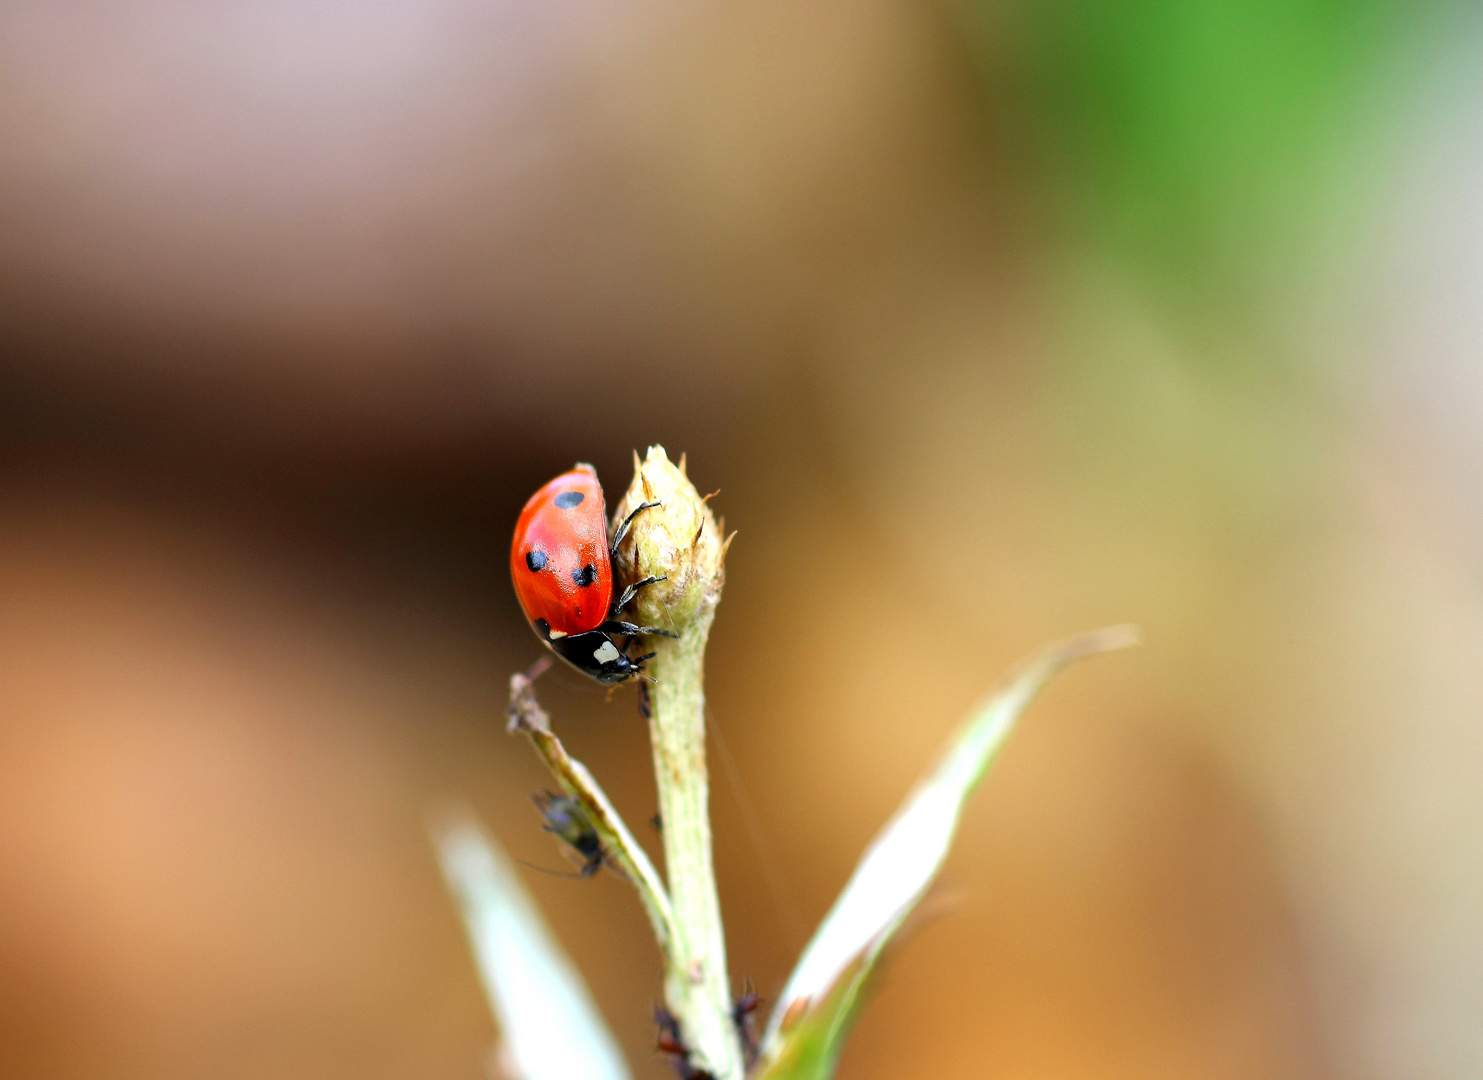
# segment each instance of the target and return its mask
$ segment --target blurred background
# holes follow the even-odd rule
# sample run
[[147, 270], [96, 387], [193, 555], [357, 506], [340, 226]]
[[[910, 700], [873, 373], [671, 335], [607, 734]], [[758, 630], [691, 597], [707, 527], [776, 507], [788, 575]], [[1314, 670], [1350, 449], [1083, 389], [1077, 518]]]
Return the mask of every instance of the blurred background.
[[[734, 973], [772, 996], [859, 854], [973, 699], [1009, 665], [1051, 638], [1113, 622], [1139, 622], [1146, 646], [1075, 669], [1035, 708], [973, 803], [939, 891], [949, 909], [898, 952], [844, 1059], [841, 1077], [1431, 1079], [1483, 1074], [1483, 22], [1475, 5], [1389, 0], [812, 0], [790, 3], [146, 0], [0, 5], [0, 1039], [0, 1074], [25, 1078], [488, 1077], [496, 1034], [422, 828], [429, 801], [465, 794], [518, 858], [564, 868], [527, 797], [547, 783], [528, 748], [502, 731], [505, 681], [540, 655], [505, 577], [510, 527], [528, 493], [576, 460], [595, 462], [611, 493], [628, 482], [631, 450], [664, 443], [738, 531], [709, 661], [718, 860]], [[651, 1048], [659, 969], [638, 904], [612, 874], [581, 881], [526, 875], [643, 1078], [669, 1075]], [[654, 808], [644, 735], [632, 700], [555, 671], [542, 690], [560, 730], [636, 823]]]

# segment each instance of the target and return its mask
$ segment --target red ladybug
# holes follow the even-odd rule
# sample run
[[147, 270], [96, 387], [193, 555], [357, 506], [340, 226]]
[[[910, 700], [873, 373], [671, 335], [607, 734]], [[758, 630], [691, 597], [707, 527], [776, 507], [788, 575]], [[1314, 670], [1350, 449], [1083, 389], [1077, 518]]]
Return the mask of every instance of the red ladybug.
[[[638, 590], [663, 578], [649, 577], [628, 586], [615, 598], [612, 556], [638, 513], [659, 503], [641, 503], [608, 539], [604, 496], [593, 467], [580, 464], [543, 486], [529, 499], [517, 521], [511, 551], [511, 572], [517, 598], [537, 635], [560, 657], [603, 684], [615, 684], [636, 676], [651, 654], [630, 658], [625, 651], [635, 636], [654, 633], [676, 636], [658, 628], [642, 627], [616, 618]], [[614, 633], [626, 637], [621, 647], [612, 640]]]

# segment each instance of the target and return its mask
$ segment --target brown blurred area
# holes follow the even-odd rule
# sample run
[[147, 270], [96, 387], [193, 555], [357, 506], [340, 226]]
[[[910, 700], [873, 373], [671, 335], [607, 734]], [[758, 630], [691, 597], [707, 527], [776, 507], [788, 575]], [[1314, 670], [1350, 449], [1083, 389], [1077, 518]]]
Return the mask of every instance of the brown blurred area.
[[[1051, 638], [1113, 622], [1139, 622], [1147, 645], [1074, 671], [1034, 710], [972, 805], [930, 919], [896, 956], [846, 1055], [841, 1077], [1447, 1077], [1483, 1064], [1479, 647], [1483, 642], [1477, 478], [1478, 140], [1483, 88], [1470, 68], [1439, 77], [1450, 110], [1402, 149], [1395, 204], [1355, 242], [1381, 269], [1323, 280], [1260, 334], [1190, 331], [1055, 211], [1014, 96], [973, 61], [949, 10], [917, 3], [486, 5], [450, 0], [337, 4], [11, 2], [0, 13], [0, 830], [0, 1075], [37, 1078], [482, 1077], [496, 1035], [423, 832], [423, 809], [439, 795], [466, 794], [517, 858], [562, 867], [527, 798], [546, 781], [501, 720], [505, 679], [539, 655], [503, 573], [510, 525], [527, 494], [578, 459], [620, 487], [634, 448], [664, 443], [738, 530], [710, 659], [710, 705], [735, 772], [713, 765], [718, 863], [734, 974], [772, 995], [860, 852], [975, 697], [1011, 663]], [[658, 967], [638, 906], [611, 874], [578, 881], [526, 875], [643, 1078], [667, 1074], [651, 1050]], [[554, 673], [542, 693], [562, 732], [635, 823], [653, 812], [647, 755], [633, 700]]]

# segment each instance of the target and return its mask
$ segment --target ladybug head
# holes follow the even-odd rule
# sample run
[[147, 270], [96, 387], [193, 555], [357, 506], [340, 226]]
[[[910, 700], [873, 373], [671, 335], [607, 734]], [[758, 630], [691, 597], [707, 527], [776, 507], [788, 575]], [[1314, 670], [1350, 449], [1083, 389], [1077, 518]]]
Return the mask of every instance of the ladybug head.
[[648, 656], [630, 658], [614, 641], [608, 632], [601, 629], [548, 640], [551, 648], [564, 659], [599, 682], [609, 686], [636, 677], [642, 677], [642, 665]]

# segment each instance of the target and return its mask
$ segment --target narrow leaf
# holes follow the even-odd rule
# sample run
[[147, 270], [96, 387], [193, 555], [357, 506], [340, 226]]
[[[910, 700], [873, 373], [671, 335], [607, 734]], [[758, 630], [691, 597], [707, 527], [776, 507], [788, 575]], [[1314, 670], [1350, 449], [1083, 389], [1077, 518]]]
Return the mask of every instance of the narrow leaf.
[[429, 826], [448, 885], [458, 899], [484, 986], [502, 1034], [501, 1061], [512, 1080], [629, 1080], [628, 1068], [578, 974], [551, 935], [504, 854], [466, 808], [444, 808], [431, 817]]
[[1134, 644], [1137, 636], [1131, 627], [1114, 627], [1067, 640], [1045, 651], [976, 709], [952, 740], [938, 767], [918, 785], [865, 852], [852, 877], [804, 951], [772, 1013], [762, 1041], [759, 1080], [823, 1080], [832, 1075], [845, 1036], [864, 999], [864, 991], [882, 950], [930, 886], [948, 851], [966, 801], [1024, 709], [1057, 672], [1081, 657]]

